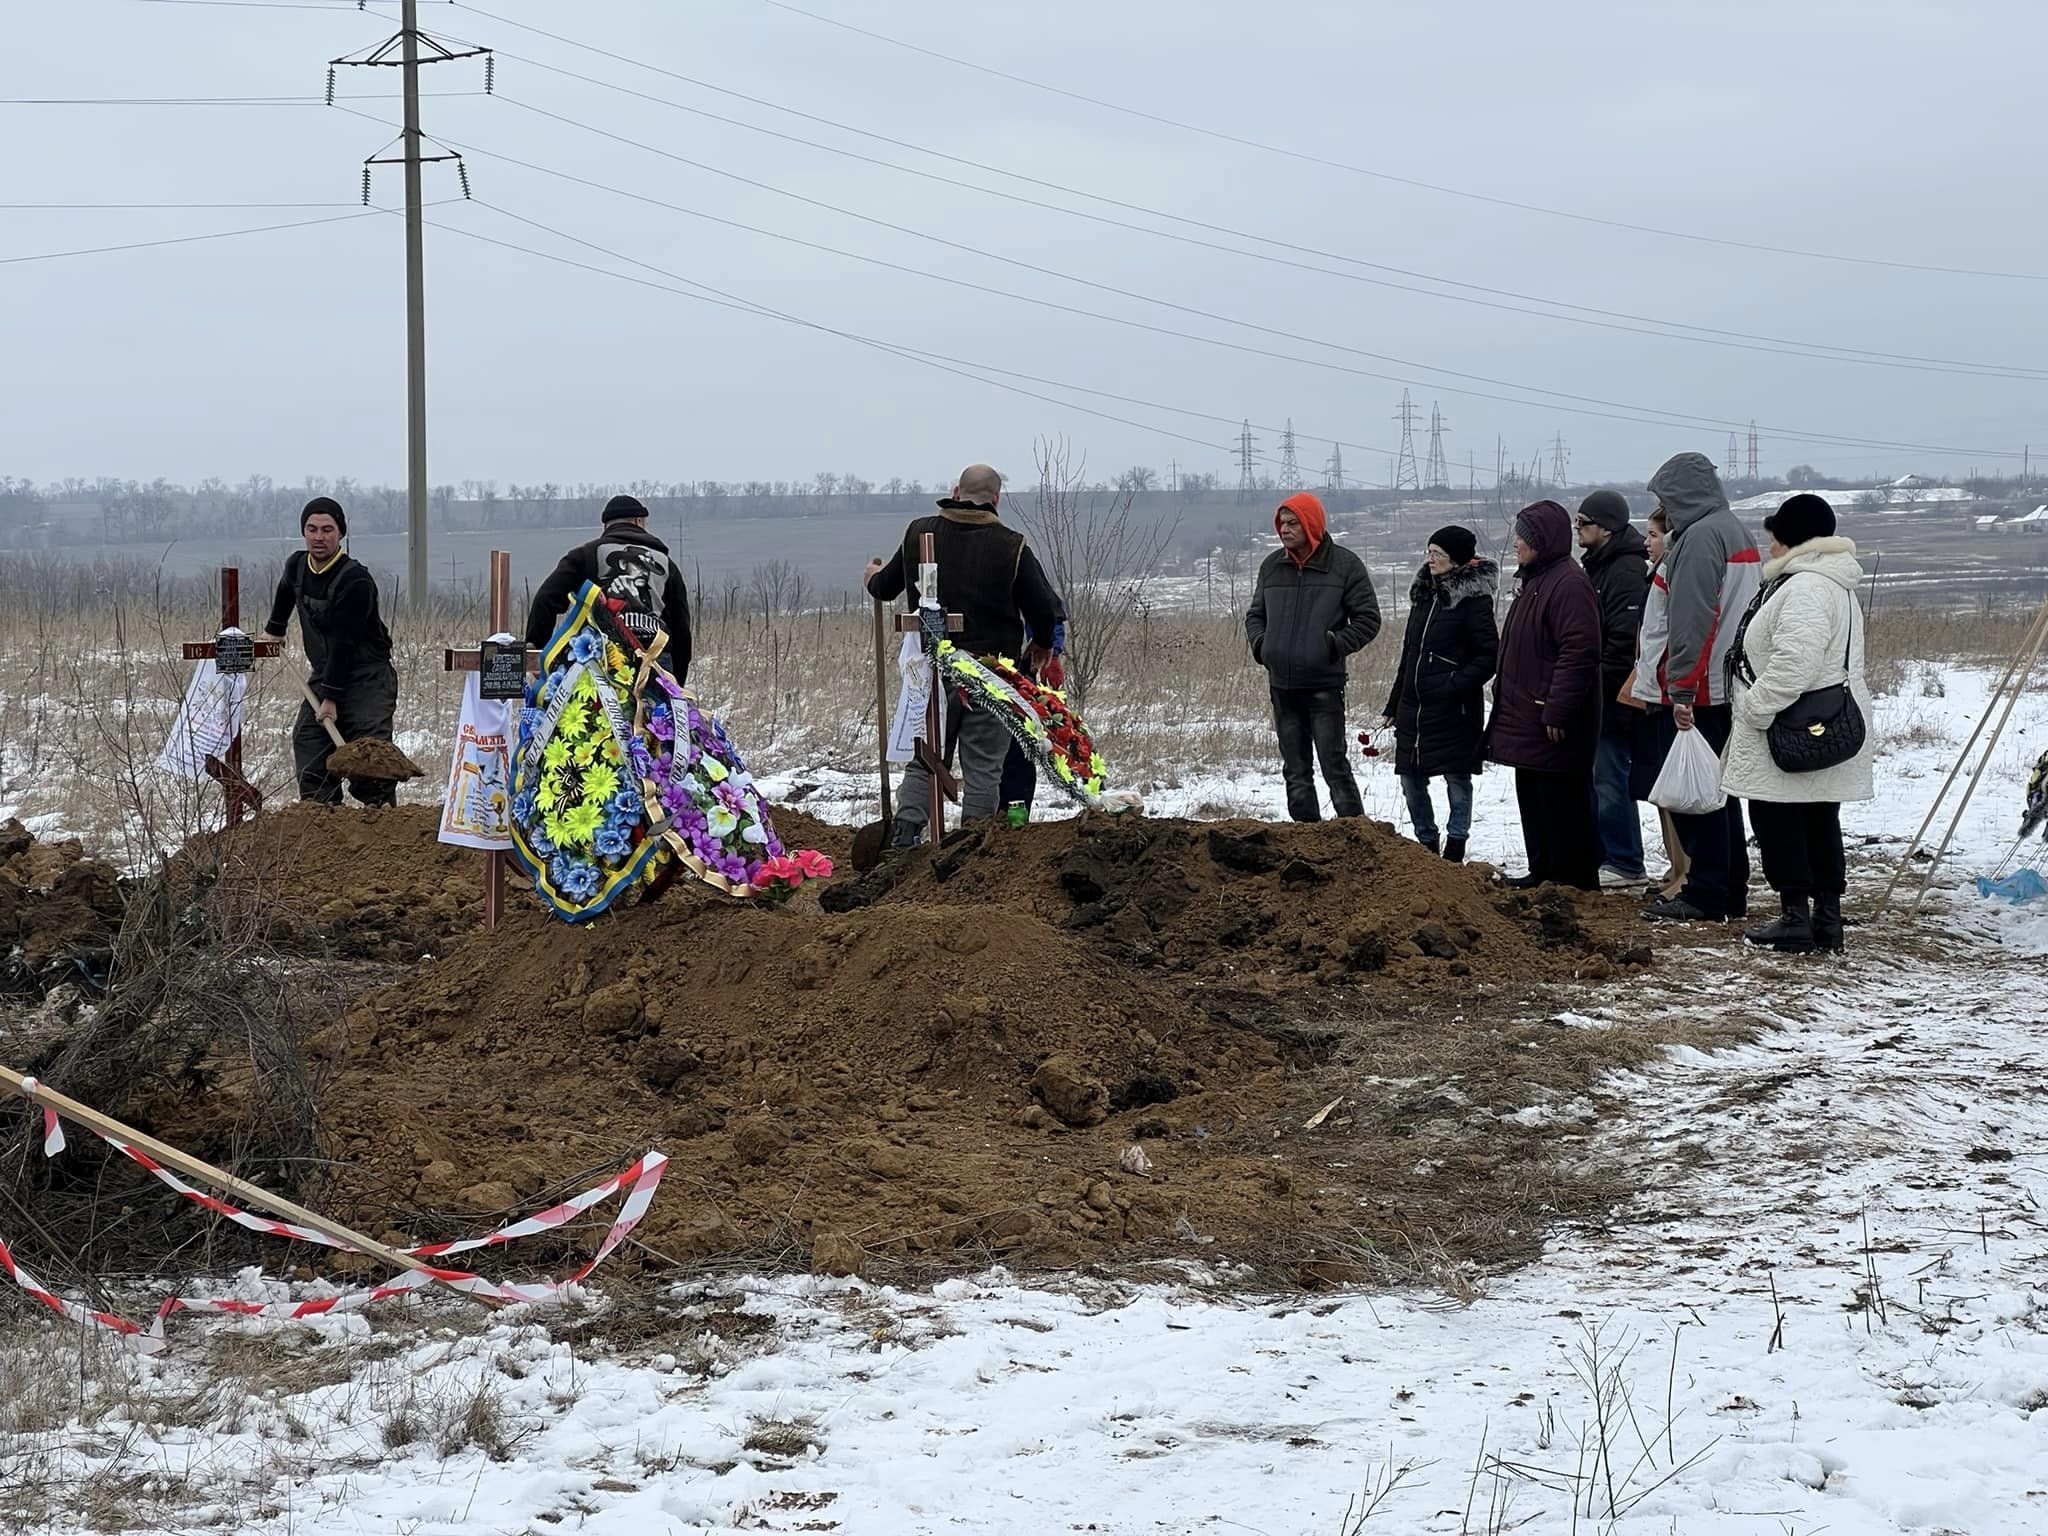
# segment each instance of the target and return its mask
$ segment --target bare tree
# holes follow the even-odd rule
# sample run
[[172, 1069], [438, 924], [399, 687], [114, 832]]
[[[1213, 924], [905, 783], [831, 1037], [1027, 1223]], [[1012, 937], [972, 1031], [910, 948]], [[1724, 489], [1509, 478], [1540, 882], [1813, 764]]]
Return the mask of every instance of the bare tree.
[[1149, 466], [1134, 465], [1124, 471], [1118, 478], [1116, 484], [1119, 490], [1135, 493], [1148, 493], [1157, 488], [1157, 472]]
[[1168, 518], [1145, 523], [1133, 517], [1133, 494], [1129, 489], [1105, 493], [1086, 490], [1085, 457], [1076, 462], [1067, 439], [1047, 437], [1035, 445], [1039, 477], [1035, 502], [1019, 514], [1035, 549], [1068, 609], [1067, 644], [1070, 686], [1077, 706], [1085, 711], [1089, 689], [1109, 656], [1114, 654], [1126, 625], [1143, 607], [1145, 592], [1176, 529]]

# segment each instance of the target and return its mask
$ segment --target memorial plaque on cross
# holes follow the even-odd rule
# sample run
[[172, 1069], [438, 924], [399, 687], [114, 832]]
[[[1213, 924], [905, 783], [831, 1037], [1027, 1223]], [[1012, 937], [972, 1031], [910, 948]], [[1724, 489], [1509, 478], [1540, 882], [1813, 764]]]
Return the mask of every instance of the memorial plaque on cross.
[[[210, 640], [182, 643], [181, 652], [184, 661], [212, 660], [222, 674], [233, 675], [250, 672], [256, 660], [282, 656], [282, 641], [255, 638], [242, 631], [239, 604], [239, 569], [233, 566], [220, 569], [221, 631]], [[222, 754], [206, 754], [203, 765], [208, 776], [221, 784], [226, 805], [226, 824], [231, 827], [261, 810], [261, 794], [244, 776], [241, 732], [237, 728]]]
[[950, 633], [960, 633], [964, 627], [963, 615], [943, 610], [939, 594], [934, 534], [924, 533], [920, 537], [917, 585], [920, 602], [916, 611], [897, 616], [897, 632], [917, 632], [927, 641], [925, 648], [933, 669], [932, 684], [927, 692], [925, 729], [915, 740], [913, 754], [929, 771], [928, 847], [936, 853], [943, 836], [945, 800], [959, 798], [959, 782], [946, 767], [944, 756], [944, 721], [946, 713], [936, 653], [937, 640]]
[[[505, 643], [486, 638], [470, 649], [449, 648], [444, 651], [444, 670], [457, 673], [476, 672], [479, 676], [479, 693], [483, 699], [509, 701], [523, 699], [526, 678], [539, 673], [542, 655], [519, 642]], [[488, 634], [494, 636], [510, 631], [510, 553], [491, 550], [488, 561], [489, 583]], [[494, 931], [503, 916], [505, 851], [498, 849], [484, 851], [484, 920], [487, 931]]]

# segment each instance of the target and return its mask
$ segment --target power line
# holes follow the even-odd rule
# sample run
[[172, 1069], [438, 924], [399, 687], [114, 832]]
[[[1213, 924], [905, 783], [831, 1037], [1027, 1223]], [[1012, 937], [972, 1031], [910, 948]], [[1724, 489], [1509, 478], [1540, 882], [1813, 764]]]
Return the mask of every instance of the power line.
[[1443, 439], [1447, 427], [1437, 403], [1432, 402], [1430, 437], [1423, 479], [1426, 487], [1433, 490], [1448, 488], [1448, 475]]
[[1529, 213], [1654, 236], [1795, 258], [1948, 275], [2048, 283], [2048, 275], [1932, 264], [1773, 245], [1690, 231], [1670, 229], [1519, 201], [1352, 164], [1188, 122], [1086, 94], [948, 54], [780, 0], [760, 0], [778, 9], [944, 62], [1106, 110], [1251, 149], [1407, 187]]
[[294, 210], [354, 207], [359, 205], [349, 203], [327, 202], [231, 202], [128, 202], [0, 203], [0, 211], [154, 211]]
[[0, 257], [0, 266], [190, 244], [346, 222], [389, 211], [378, 207], [324, 218], [297, 221], [254, 227], [59, 251]]
[[[315, 95], [281, 95], [277, 96], [104, 97], [28, 97], [0, 98], [0, 105], [23, 106], [99, 107], [263, 107], [332, 105], [327, 97]], [[401, 99], [395, 94], [371, 93], [334, 97], [333, 101], [395, 101]], [[422, 97], [472, 97], [486, 93], [473, 91], [422, 92]]]
[[[1449, 392], [1525, 407], [1556, 401], [1573, 402], [1557, 407], [1575, 414], [1663, 427], [1727, 426], [1730, 420], [1581, 395], [1442, 367], [1288, 331], [1085, 278], [846, 208], [604, 129], [498, 93], [501, 100], [545, 118], [732, 181], [915, 239], [1144, 303], [1285, 339], [1428, 373], [1545, 397], [1536, 402], [1456, 385], [1441, 385]], [[775, 239], [935, 281], [1081, 317], [1258, 356], [1396, 383], [1413, 382], [1397, 376], [1235, 342], [1085, 309], [916, 268], [691, 209], [509, 156], [450, 140], [456, 147], [601, 190]], [[2016, 457], [2011, 451], [1895, 442], [1774, 427], [1767, 434], [1791, 442], [1983, 457]]]
[[741, 92], [467, 5], [479, 16], [752, 105], [969, 168], [1174, 223], [1377, 272], [1463, 290], [1449, 293], [1241, 249], [968, 182], [734, 118], [522, 55], [505, 53], [505, 57], [544, 71], [740, 129], [917, 178], [1081, 220], [1243, 258], [1403, 292], [1512, 313], [1656, 338], [1828, 361], [1997, 378], [2048, 379], [2048, 369], [1890, 352], [1756, 333], [1574, 303], [1367, 260], [1178, 214], [967, 158]]

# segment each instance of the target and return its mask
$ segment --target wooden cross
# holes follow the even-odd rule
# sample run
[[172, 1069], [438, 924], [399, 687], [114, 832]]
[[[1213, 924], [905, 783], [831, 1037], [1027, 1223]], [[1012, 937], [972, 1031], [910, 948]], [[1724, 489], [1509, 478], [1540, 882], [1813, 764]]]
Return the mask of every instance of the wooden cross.
[[[228, 745], [224, 758], [208, 754], [203, 761], [206, 773], [223, 787], [227, 826], [233, 827], [262, 809], [261, 793], [245, 778], [242, 766], [242, 738], [239, 729]], [[221, 632], [240, 628], [238, 567], [223, 567], [220, 571]], [[220, 648], [218, 634], [212, 641], [182, 643], [182, 659], [189, 661], [218, 659]], [[250, 654], [255, 658], [274, 658], [283, 655], [282, 641], [257, 637]]]
[[[945, 765], [943, 747], [944, 704], [942, 675], [934, 656], [932, 678], [927, 697], [925, 731], [913, 741], [913, 755], [926, 766], [930, 775], [928, 847], [936, 853], [943, 835], [945, 800], [960, 798], [959, 782]], [[935, 594], [936, 560], [934, 535], [928, 532], [920, 535], [920, 575], [935, 578], [918, 584], [921, 597]], [[925, 625], [920, 610], [897, 616], [895, 627], [899, 633], [922, 633]], [[963, 615], [946, 611], [943, 615], [946, 631], [957, 634], [965, 628]]]
[[[489, 588], [488, 633], [495, 635], [510, 631], [510, 553], [503, 551], [490, 551], [488, 560]], [[503, 877], [506, 855], [503, 850], [492, 849], [484, 851], [484, 923], [487, 931], [494, 931], [503, 915]], [[480, 645], [466, 649], [444, 649], [444, 670], [451, 672], [474, 672], [479, 670], [483, 653]], [[538, 674], [541, 666], [541, 652], [529, 648], [525, 654], [525, 672], [530, 675]]]

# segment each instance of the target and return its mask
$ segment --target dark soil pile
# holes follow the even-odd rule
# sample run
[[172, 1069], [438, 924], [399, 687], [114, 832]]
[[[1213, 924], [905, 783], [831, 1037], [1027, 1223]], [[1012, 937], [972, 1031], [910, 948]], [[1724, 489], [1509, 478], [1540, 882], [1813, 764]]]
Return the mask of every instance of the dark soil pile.
[[102, 977], [122, 912], [122, 898], [114, 869], [84, 856], [81, 845], [74, 841], [53, 844], [39, 842], [15, 819], [0, 823], [0, 985], [10, 990], [41, 990], [59, 973], [75, 966]]
[[336, 776], [403, 782], [424, 777], [424, 770], [392, 742], [380, 738], [364, 737], [335, 748], [328, 758], [328, 770]]
[[[1313, 1281], [1412, 1268], [1419, 1252], [1490, 1260], [1530, 1250], [1550, 1219], [1597, 1204], [1604, 1192], [1556, 1170], [1550, 1138], [1499, 1119], [1537, 1099], [1565, 1098], [1651, 1048], [1627, 1035], [1522, 1023], [1528, 986], [1648, 962], [1587, 930], [1574, 897], [1508, 895], [1369, 822], [1279, 827], [1097, 818], [955, 837], [943, 849], [801, 891], [785, 908], [733, 901], [688, 884], [571, 929], [517, 893], [497, 934], [478, 931], [480, 856], [436, 844], [431, 809], [344, 813], [300, 806], [212, 843], [209, 852], [293, 948], [411, 962], [395, 983], [367, 989], [312, 1044], [329, 1174], [321, 1204], [370, 1231], [419, 1240], [451, 1234], [571, 1191], [652, 1146], [671, 1155], [670, 1179], [640, 1233], [639, 1258], [895, 1271], [992, 1257], [1058, 1265], [1143, 1255], [1245, 1260], [1267, 1277]], [[201, 1094], [163, 1095], [146, 1107], [157, 1133], [205, 1147], [245, 1111], [246, 1073], [228, 1063]], [[776, 817], [784, 840], [843, 857], [849, 834], [786, 810]], [[1304, 1122], [1335, 1094], [1345, 1105], [1312, 1129]]]

